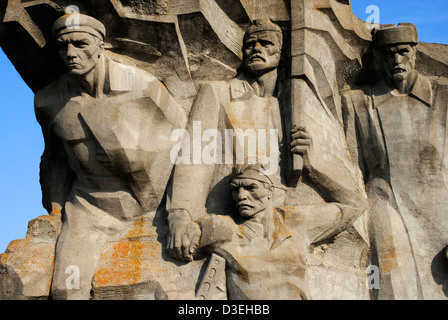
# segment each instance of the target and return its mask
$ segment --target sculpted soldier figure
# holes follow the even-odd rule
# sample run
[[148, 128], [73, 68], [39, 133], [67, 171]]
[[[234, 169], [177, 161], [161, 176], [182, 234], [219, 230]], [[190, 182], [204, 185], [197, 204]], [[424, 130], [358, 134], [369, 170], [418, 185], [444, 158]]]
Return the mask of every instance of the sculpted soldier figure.
[[[199, 122], [202, 130], [216, 129], [222, 132], [221, 137], [226, 137], [225, 129], [258, 130], [264, 133], [275, 128], [278, 132], [277, 143], [270, 143], [270, 153], [278, 154], [276, 158], [271, 157], [268, 166], [270, 179], [277, 186], [282, 186], [283, 181], [282, 170], [269, 170], [273, 167], [281, 168], [285, 147], [290, 148], [292, 154], [302, 155], [304, 162], [304, 173], [327, 198], [317, 202], [324, 205], [331, 203], [332, 208], [328, 213], [329, 217], [336, 213], [337, 219], [332, 228], [308, 241], [298, 243], [296, 238], [283, 248], [305, 246], [320, 242], [316, 238], [326, 241], [352, 225], [366, 210], [366, 197], [357, 185], [353, 186], [354, 177], [340, 177], [335, 179], [331, 163], [319, 162], [319, 169], [325, 168], [326, 172], [321, 172], [310, 159], [314, 161], [319, 157], [309, 157], [313, 152], [313, 144], [310, 136], [304, 128], [296, 125], [291, 132], [291, 144], [287, 147], [283, 142], [285, 133], [283, 111], [277, 97], [279, 88], [277, 80], [282, 44], [281, 29], [271, 21], [263, 20], [254, 23], [247, 31], [244, 38], [242, 70], [233, 80], [207, 83], [202, 86], [194, 102], [187, 127], [189, 137], [193, 137]], [[168, 242], [168, 250], [173, 257], [191, 262], [198, 247], [201, 232], [196, 223], [200, 217], [206, 218], [207, 214], [224, 214], [232, 216], [240, 215], [233, 203], [230, 186], [230, 175], [235, 162], [211, 163], [195, 163], [193, 157], [176, 164], [167, 197], [168, 220], [170, 231]], [[273, 188], [272, 207], [282, 207], [285, 202], [285, 188]], [[301, 283], [291, 287], [290, 297], [313, 299], [307, 294], [302, 294], [306, 287], [301, 285], [305, 276], [295, 278]], [[229, 278], [236, 286], [243, 285], [238, 274]], [[302, 260], [303, 250], [298, 249], [290, 255]], [[265, 258], [269, 259], [270, 254], [276, 255], [280, 250], [267, 251]], [[223, 144], [227, 141], [216, 137], [212, 143]], [[291, 213], [292, 219], [299, 219], [299, 213]], [[365, 288], [364, 280], [360, 280], [359, 287]], [[233, 291], [233, 296], [243, 298], [245, 297]], [[254, 277], [261, 277], [261, 273], [254, 272]], [[259, 292], [248, 297], [261, 296]], [[265, 263], [261, 257], [257, 264]], [[225, 146], [214, 150], [226, 150]], [[309, 203], [311, 199], [301, 199]], [[280, 281], [279, 286], [286, 285]], [[302, 235], [309, 233], [303, 230]], [[348, 182], [346, 186], [340, 185]], [[307, 262], [300, 264], [305, 266]]]
[[[233, 80], [207, 83], [202, 86], [193, 105], [187, 129], [190, 137], [194, 135], [195, 122], [200, 124], [202, 130], [217, 129], [222, 132], [226, 129], [257, 129], [265, 132], [275, 128], [278, 132], [277, 143], [270, 144], [270, 152], [277, 153], [278, 157], [270, 158], [269, 168], [280, 167], [284, 145], [283, 141], [284, 131], [282, 111], [279, 103], [277, 79], [282, 46], [282, 36], [281, 29], [269, 20], [255, 21], [244, 35], [243, 60], [240, 72]], [[200, 232], [194, 221], [206, 213], [220, 213], [238, 215], [233, 204], [229, 182], [234, 162], [227, 162], [220, 164], [194, 163], [194, 158], [186, 163], [180, 162], [175, 166], [172, 183], [168, 190], [167, 207], [170, 232], [168, 248], [172, 256], [182, 260], [191, 261], [198, 244]], [[329, 201], [337, 204], [341, 211], [345, 211], [344, 219], [339, 225], [339, 231], [348, 226], [366, 210], [365, 196], [355, 187], [341, 188], [340, 182], [331, 177], [331, 163], [325, 165], [329, 172], [323, 173], [315, 169], [309, 158], [312, 148], [311, 137], [303, 128], [296, 126], [292, 129], [290, 150], [294, 154], [302, 155], [307, 163], [304, 171], [328, 197]], [[273, 199], [275, 208], [283, 205], [285, 192], [282, 188], [275, 188]], [[270, 174], [271, 179], [278, 187], [283, 183], [282, 170], [273, 170]], [[224, 143], [224, 139], [215, 139], [215, 144]], [[223, 147], [216, 150], [227, 149]], [[224, 132], [221, 136], [226, 137]]]
[[[141, 70], [114, 62], [104, 53], [105, 26], [99, 21], [83, 14], [71, 14], [59, 18], [54, 24], [52, 30], [58, 44], [60, 57], [66, 64], [68, 72], [36, 94], [35, 101], [35, 111], [45, 139], [45, 148], [41, 164], [41, 179], [44, 206], [53, 214], [62, 214], [62, 229], [56, 247], [55, 267], [51, 294], [54, 299], [88, 299], [96, 263], [102, 248], [107, 241], [118, 237], [129, 221], [155, 210], [159, 204], [173, 167], [169, 160], [170, 134], [173, 129], [183, 127], [187, 120], [182, 108], [172, 98], [165, 87], [153, 76]], [[68, 288], [66, 284], [68, 268], [75, 266], [79, 271], [79, 288]], [[156, 165], [158, 170], [149, 170]]]
[[[277, 151], [282, 139], [282, 128], [279, 102], [276, 97], [277, 91], [277, 69], [280, 61], [283, 37], [280, 27], [269, 20], [258, 20], [247, 31], [244, 37], [244, 54], [241, 71], [235, 78], [229, 81], [212, 82], [203, 84], [198, 93], [191, 111], [187, 128], [190, 137], [194, 136], [194, 126], [199, 124], [201, 129], [200, 136], [208, 129], [218, 130], [222, 139], [215, 138], [215, 144], [223, 144], [226, 137], [225, 129], [238, 130], [260, 130], [267, 133], [271, 129], [277, 130], [278, 136], [272, 142], [275, 146], [271, 152]], [[180, 163], [175, 166], [172, 186], [168, 193], [167, 207], [170, 230], [168, 249], [173, 256], [182, 260], [191, 260], [198, 240], [198, 232], [193, 223], [199, 216], [207, 211], [212, 212], [232, 212], [236, 209], [231, 204], [231, 196], [228, 187], [228, 178], [234, 162], [234, 146], [231, 147], [231, 158], [229, 162], [225, 155], [225, 148], [220, 145], [216, 150], [222, 150], [222, 164], [207, 164], [200, 159], [199, 163], [195, 163], [195, 159], [186, 159], [188, 163]], [[275, 157], [272, 167], [278, 166], [278, 157]], [[205, 143], [202, 144], [200, 150], [204, 149]]]
[[343, 99], [345, 129], [348, 143], [364, 174], [364, 178], [372, 209], [370, 232], [373, 250], [372, 264], [380, 266], [381, 278], [378, 299], [438, 299], [447, 297], [448, 269], [443, 259], [444, 249], [448, 243], [448, 223], [446, 217], [446, 209], [448, 204], [447, 169], [448, 154], [446, 150], [447, 136], [447, 121], [448, 82], [444, 79], [432, 79], [419, 74], [415, 69], [417, 55], [418, 35], [416, 27], [411, 24], [400, 24], [396, 26], [385, 26], [375, 32], [373, 41], [382, 72], [381, 79], [375, 84], [345, 92]]
[[205, 215], [198, 220], [202, 233], [199, 243], [200, 248], [223, 257], [226, 261], [226, 280], [229, 299], [244, 300], [268, 299], [273, 300], [302, 300], [310, 298], [306, 276], [306, 265], [308, 254], [312, 245], [330, 238], [340, 230], [346, 227], [346, 221], [352, 219], [350, 210], [341, 210], [340, 204], [332, 203], [286, 207], [273, 207], [274, 188], [278, 188], [261, 165], [241, 165], [234, 167], [230, 181], [233, 199], [238, 211], [238, 215], [231, 217], [224, 215]]

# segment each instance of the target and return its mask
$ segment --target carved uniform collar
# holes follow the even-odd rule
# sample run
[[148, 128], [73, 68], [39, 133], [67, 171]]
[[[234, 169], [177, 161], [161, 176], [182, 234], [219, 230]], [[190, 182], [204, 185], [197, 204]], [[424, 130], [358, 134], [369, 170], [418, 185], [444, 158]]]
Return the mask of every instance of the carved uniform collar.
[[[416, 79], [414, 84], [411, 90], [408, 95], [409, 96], [419, 100], [429, 107], [431, 107], [433, 103], [433, 95], [432, 86], [430, 81], [427, 77], [420, 75], [416, 70]], [[391, 98], [395, 95], [397, 95], [397, 91], [393, 88], [383, 79], [377, 86], [372, 89], [372, 97], [374, 97], [374, 108], [387, 100]]]
[[[271, 239], [270, 238], [271, 244], [270, 250], [273, 250], [281, 245], [284, 241], [292, 236], [284, 221], [283, 215], [275, 208], [273, 208], [273, 220], [275, 229]], [[238, 233], [241, 238], [245, 238], [249, 240], [253, 239], [257, 237], [262, 237], [263, 233], [263, 226], [257, 223], [253, 223], [249, 221], [246, 221], [239, 225]]]
[[255, 91], [249, 83], [245, 74], [243, 72], [239, 74], [234, 78], [229, 81], [230, 89], [230, 97], [232, 101], [237, 101], [246, 100], [255, 95]]

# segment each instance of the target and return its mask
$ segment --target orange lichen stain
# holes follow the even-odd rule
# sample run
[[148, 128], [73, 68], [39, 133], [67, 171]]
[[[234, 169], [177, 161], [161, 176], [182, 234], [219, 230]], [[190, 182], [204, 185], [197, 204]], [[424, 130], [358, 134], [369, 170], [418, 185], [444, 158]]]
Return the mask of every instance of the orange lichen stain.
[[380, 262], [380, 273], [383, 274], [387, 274], [397, 267], [397, 258], [395, 249], [392, 236], [389, 236], [383, 239], [383, 245], [384, 249], [378, 251]]
[[130, 285], [138, 283], [142, 280], [142, 271], [150, 269], [151, 273], [156, 273], [160, 271], [155, 266], [148, 266], [148, 261], [154, 260], [153, 258], [160, 254], [160, 249], [158, 241], [150, 241], [142, 240], [143, 237], [155, 238], [155, 232], [151, 227], [147, 228], [147, 224], [142, 218], [133, 223], [131, 230], [125, 235], [123, 240], [111, 244], [103, 253], [100, 258], [100, 266], [95, 273], [94, 280], [97, 287], [120, 285]]
[[8, 255], [6, 253], [2, 253], [1, 255], [0, 253], [0, 265], [6, 265], [8, 259]]
[[291, 219], [292, 216], [296, 224], [297, 224], [301, 225], [305, 223], [306, 216], [300, 213], [300, 209], [299, 207], [291, 206], [283, 206], [276, 209], [282, 215], [284, 219]]
[[17, 239], [10, 242], [6, 250], [6, 253], [19, 251], [23, 249], [26, 245], [27, 242], [26, 239]]

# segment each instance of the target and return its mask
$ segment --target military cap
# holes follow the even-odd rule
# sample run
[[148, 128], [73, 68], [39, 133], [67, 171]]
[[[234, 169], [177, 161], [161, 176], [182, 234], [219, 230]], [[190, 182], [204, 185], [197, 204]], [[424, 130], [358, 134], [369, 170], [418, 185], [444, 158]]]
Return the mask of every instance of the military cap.
[[379, 29], [376, 29], [374, 33], [374, 40], [376, 46], [381, 47], [398, 44], [418, 44], [418, 34], [417, 29], [415, 25], [410, 23], [401, 23], [396, 26], [394, 25], [386, 25]]
[[265, 18], [267, 19], [262, 19], [254, 20], [245, 33], [244, 38], [245, 39], [250, 35], [254, 33], [267, 31], [274, 32], [278, 35], [279, 40], [281, 43], [283, 38], [282, 35], [282, 31], [280, 27], [269, 19]]
[[274, 184], [267, 174], [263, 172], [266, 171], [260, 164], [246, 164], [244, 165], [234, 165], [231, 176], [232, 179], [250, 179], [265, 183], [270, 186], [274, 186]]
[[97, 37], [104, 41], [106, 34], [106, 30], [104, 25], [98, 20], [90, 16], [78, 13], [70, 13], [72, 14], [67, 14], [57, 19], [54, 23], [52, 27], [52, 32], [55, 37], [65, 34], [75, 32], [85, 32]]

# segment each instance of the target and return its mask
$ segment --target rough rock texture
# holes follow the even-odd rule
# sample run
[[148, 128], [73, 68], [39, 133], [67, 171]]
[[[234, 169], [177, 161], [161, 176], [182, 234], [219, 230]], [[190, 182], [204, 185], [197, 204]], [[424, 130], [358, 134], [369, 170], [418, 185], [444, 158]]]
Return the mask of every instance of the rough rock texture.
[[4, 253], [0, 255], [0, 299], [4, 300], [8, 299], [23, 300], [48, 299], [50, 292], [51, 283], [54, 266], [54, 252], [55, 244], [61, 228], [61, 216], [56, 214], [56, 215], [41, 216], [29, 222], [26, 238], [12, 241]]
[[[443, 237], [448, 231], [447, 220], [418, 222], [418, 209], [403, 219], [410, 219], [408, 226], [399, 223], [404, 217], [396, 216], [383, 225], [372, 225], [372, 212], [392, 212], [403, 203], [381, 202], [390, 190], [371, 178], [359, 159], [368, 154], [359, 141], [361, 124], [350, 106], [364, 100], [356, 94], [377, 79], [379, 65], [372, 48], [372, 35], [369, 26], [354, 16], [348, 0], [286, 0], [264, 1], [242, 0], [123, 0], [76, 1], [55, 0], [0, 0], [0, 45], [23, 79], [36, 94], [36, 112], [46, 138], [46, 149], [42, 158], [41, 175], [44, 205], [51, 214], [31, 221], [26, 239], [14, 240], [0, 257], [0, 299], [29, 299], [70, 298], [62, 288], [68, 284], [76, 287], [76, 270], [67, 267], [80, 267], [82, 294], [71, 298], [96, 299], [196, 299], [200, 288], [208, 299], [226, 299], [230, 291], [240, 297], [248, 297], [244, 280], [238, 288], [238, 279], [255, 265], [239, 263], [231, 251], [208, 245], [216, 240], [221, 245], [233, 238], [233, 227], [212, 231], [202, 225], [203, 238], [193, 262], [176, 260], [168, 249], [175, 220], [167, 220], [167, 210], [191, 207], [197, 208], [188, 217], [205, 213], [231, 215], [237, 213], [228, 184], [231, 168], [216, 166], [202, 176], [194, 169], [177, 166], [172, 175], [169, 134], [174, 128], [192, 128], [193, 121], [200, 119], [211, 123], [222, 114], [219, 130], [255, 127], [249, 113], [230, 105], [261, 111], [266, 107], [280, 109], [279, 122], [269, 125], [282, 131], [280, 173], [275, 182], [280, 184], [273, 206], [293, 208], [302, 213], [294, 216], [310, 223], [310, 230], [294, 229], [298, 221], [288, 225], [302, 246], [295, 262], [301, 289], [296, 291], [284, 285], [282, 274], [270, 280], [280, 288], [281, 295], [313, 299], [428, 298], [446, 298], [448, 285]], [[102, 21], [106, 29], [102, 65], [114, 71], [105, 73], [106, 84], [93, 99], [83, 100], [64, 86], [70, 82], [50, 28], [56, 19], [75, 10]], [[282, 29], [283, 41], [275, 95], [265, 97], [251, 87], [241, 64], [245, 57], [244, 36], [252, 21], [268, 17]], [[416, 56], [416, 71], [443, 84], [448, 75], [448, 45], [420, 43]], [[308, 162], [299, 160], [290, 152], [291, 130], [296, 123], [304, 127], [313, 140]], [[421, 283], [410, 289], [394, 276], [408, 269], [394, 260], [397, 256], [423, 260]], [[380, 294], [366, 286], [367, 266], [381, 262], [380, 269], [386, 280]], [[306, 206], [324, 207], [331, 205], [327, 218], [335, 218], [333, 225], [320, 225], [301, 211]], [[400, 231], [410, 235], [412, 250], [395, 247]], [[114, 178], [97, 190], [86, 182], [107, 174]], [[438, 155], [427, 148], [420, 156], [429, 166]], [[284, 247], [278, 250], [264, 252], [274, 267]], [[66, 192], [56, 211], [52, 207], [57, 191]], [[440, 194], [430, 203], [438, 208], [447, 194]], [[423, 189], [444, 181], [418, 181]], [[418, 232], [422, 226], [430, 233], [437, 228], [437, 237]], [[50, 150], [70, 150], [53, 162], [56, 153]], [[65, 172], [63, 181], [50, 168]], [[396, 177], [386, 176], [386, 184], [396, 183]], [[71, 258], [65, 254], [66, 247], [73, 249]], [[446, 168], [446, 162], [440, 160], [438, 168]], [[420, 289], [431, 281], [432, 289]], [[406, 174], [401, 184], [411, 183]], [[425, 170], [417, 166], [413, 169], [419, 174]], [[440, 104], [447, 104], [441, 91]], [[439, 124], [447, 120], [439, 113]], [[188, 236], [199, 229], [185, 230]], [[223, 271], [223, 256], [228, 269]]]

